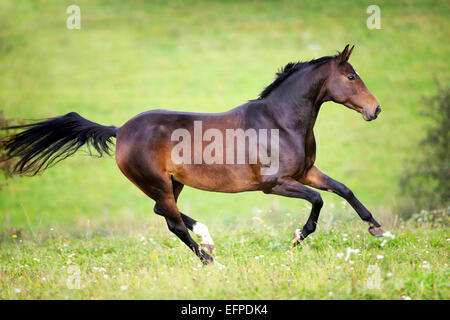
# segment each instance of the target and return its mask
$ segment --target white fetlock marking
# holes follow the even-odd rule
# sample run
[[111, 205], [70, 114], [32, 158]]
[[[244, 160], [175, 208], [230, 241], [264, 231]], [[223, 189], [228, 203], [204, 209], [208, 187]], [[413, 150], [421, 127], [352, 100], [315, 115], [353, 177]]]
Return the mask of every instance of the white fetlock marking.
[[214, 245], [214, 243], [209, 233], [207, 226], [199, 222], [196, 222], [193, 226], [193, 231], [200, 239], [201, 237], [201, 244], [212, 245]]
[[302, 240], [302, 236], [301, 231], [300, 229], [296, 229], [294, 233], [295, 237], [299, 239], [300, 240]]

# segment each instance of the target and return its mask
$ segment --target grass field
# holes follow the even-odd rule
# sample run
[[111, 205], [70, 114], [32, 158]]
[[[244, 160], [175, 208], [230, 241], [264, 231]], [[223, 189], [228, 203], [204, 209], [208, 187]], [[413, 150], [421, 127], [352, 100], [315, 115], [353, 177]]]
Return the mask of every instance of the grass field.
[[9, 239], [3, 241], [1, 253], [1, 299], [236, 299], [448, 299], [448, 258], [449, 242], [444, 231], [429, 225], [402, 225], [391, 232], [395, 238], [387, 237], [383, 240], [371, 236], [360, 224], [338, 222], [322, 223], [317, 233], [313, 235], [300, 247], [290, 250], [288, 241], [295, 225], [291, 216], [284, 215], [283, 220], [276, 224], [271, 224], [265, 221], [252, 227], [252, 223], [238, 230], [220, 229], [215, 230], [217, 248], [215, 258], [221, 265], [202, 266], [198, 259], [178, 240], [166, 231], [160, 220], [150, 219], [147, 224], [133, 227], [123, 232], [111, 229], [109, 234], [100, 234], [96, 228], [65, 234], [58, 229], [42, 231], [30, 239]]
[[[319, 298], [323, 299], [376, 298], [449, 299], [448, 273], [449, 231], [447, 225], [399, 220], [396, 210], [399, 193], [398, 180], [405, 166], [414, 156], [426, 122], [418, 113], [422, 97], [435, 92], [435, 77], [448, 84], [450, 47], [448, 43], [450, 7], [448, 1], [381, 1], [381, 30], [370, 30], [366, 27], [367, 1], [340, 2], [294, 1], [211, 1], [173, 2], [169, 5], [161, 1], [0, 1], [0, 109], [9, 118], [35, 119], [54, 116], [74, 111], [95, 122], [119, 126], [137, 113], [155, 108], [203, 112], [222, 112], [254, 98], [271, 82], [277, 69], [290, 61], [305, 60], [336, 53], [348, 43], [356, 45], [350, 61], [381, 104], [383, 111], [378, 120], [367, 123], [356, 113], [340, 105], [327, 102], [322, 108], [315, 131], [318, 145], [317, 166], [334, 178], [345, 183], [395, 237], [385, 241], [371, 237], [357, 215], [336, 196], [323, 193], [325, 204], [316, 233], [299, 248], [288, 251], [292, 231], [307, 220], [307, 202], [256, 193], [229, 194], [207, 193], [185, 187], [178, 203], [183, 211], [207, 224], [217, 245], [216, 259], [226, 267], [197, 267], [199, 261], [167, 229], [164, 222], [152, 212], [153, 203], [122, 175], [112, 158], [91, 158], [81, 152], [34, 178], [1, 179], [0, 202], [0, 299], [127, 298], [290, 299]], [[81, 30], [66, 29], [67, 6], [74, 3], [81, 7]], [[73, 291], [66, 286], [71, 264], [80, 269], [81, 288]], [[370, 265], [378, 266], [377, 288], [369, 289]], [[345, 261], [347, 248], [360, 249]]]

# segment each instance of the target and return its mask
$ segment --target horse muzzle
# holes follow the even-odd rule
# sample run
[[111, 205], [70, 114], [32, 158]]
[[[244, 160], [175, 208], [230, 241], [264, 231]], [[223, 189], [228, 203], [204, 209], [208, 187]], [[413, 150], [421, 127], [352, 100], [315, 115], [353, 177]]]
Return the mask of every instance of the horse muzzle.
[[375, 120], [381, 112], [381, 108], [380, 105], [376, 105], [378, 106], [372, 111], [368, 110], [368, 108], [364, 107], [362, 113], [364, 120], [369, 121]]

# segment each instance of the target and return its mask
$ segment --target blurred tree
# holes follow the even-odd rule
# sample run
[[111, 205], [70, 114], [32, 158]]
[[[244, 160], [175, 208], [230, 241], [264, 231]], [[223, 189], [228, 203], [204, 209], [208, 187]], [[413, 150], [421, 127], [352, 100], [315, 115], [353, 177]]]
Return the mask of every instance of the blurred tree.
[[426, 134], [422, 141], [420, 141], [411, 163], [406, 169], [400, 180], [402, 194], [406, 197], [407, 203], [401, 205], [404, 217], [408, 217], [423, 210], [430, 211], [442, 209], [446, 215], [450, 203], [450, 156], [449, 145], [450, 135], [449, 131], [450, 115], [450, 87], [443, 87], [438, 85], [437, 93], [430, 97], [424, 99], [424, 103], [421, 111], [421, 115], [427, 118], [430, 122], [426, 129]]

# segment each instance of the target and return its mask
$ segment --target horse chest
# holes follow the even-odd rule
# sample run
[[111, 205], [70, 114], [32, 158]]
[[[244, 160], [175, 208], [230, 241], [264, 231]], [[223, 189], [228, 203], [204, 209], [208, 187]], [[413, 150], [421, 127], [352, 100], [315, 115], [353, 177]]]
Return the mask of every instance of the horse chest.
[[284, 156], [286, 160], [285, 165], [286, 163], [287, 172], [285, 173], [290, 173], [292, 177], [296, 178], [300, 178], [304, 176], [309, 169], [314, 165], [316, 157], [316, 145], [313, 132], [311, 132], [304, 137], [298, 136], [294, 139], [292, 139], [288, 145], [283, 149], [286, 151], [282, 151], [280, 155], [282, 157]]

